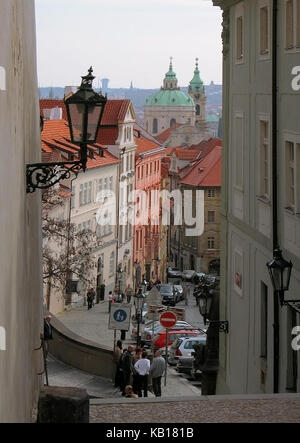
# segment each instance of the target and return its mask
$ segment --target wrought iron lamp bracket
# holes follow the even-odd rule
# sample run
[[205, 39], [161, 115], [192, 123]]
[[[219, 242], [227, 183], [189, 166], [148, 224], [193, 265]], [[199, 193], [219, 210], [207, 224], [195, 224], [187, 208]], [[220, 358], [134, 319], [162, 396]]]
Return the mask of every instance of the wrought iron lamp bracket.
[[48, 189], [58, 183], [59, 181], [69, 179], [72, 172], [77, 176], [79, 172], [84, 171], [86, 167], [86, 162], [82, 160], [78, 161], [73, 161], [44, 163], [40, 163], [30, 164], [26, 165], [26, 180], [27, 184], [26, 189], [27, 193], [33, 193], [37, 189], [43, 190]]

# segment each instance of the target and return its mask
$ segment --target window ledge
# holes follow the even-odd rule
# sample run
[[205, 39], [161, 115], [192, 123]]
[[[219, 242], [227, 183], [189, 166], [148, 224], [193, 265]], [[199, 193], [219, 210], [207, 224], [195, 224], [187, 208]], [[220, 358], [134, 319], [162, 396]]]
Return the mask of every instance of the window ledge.
[[295, 214], [295, 210], [293, 208], [289, 207], [286, 207], [284, 208], [286, 212], [287, 213], [294, 216], [298, 214]]
[[262, 195], [258, 195], [256, 196], [259, 201], [269, 206], [271, 206], [271, 202], [270, 198]]

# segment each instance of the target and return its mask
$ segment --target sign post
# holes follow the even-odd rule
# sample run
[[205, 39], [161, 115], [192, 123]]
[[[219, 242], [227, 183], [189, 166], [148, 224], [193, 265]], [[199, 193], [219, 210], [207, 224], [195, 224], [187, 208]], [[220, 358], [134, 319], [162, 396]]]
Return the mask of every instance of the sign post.
[[168, 354], [168, 329], [173, 327], [176, 323], [177, 321], [177, 317], [175, 313], [171, 311], [165, 311], [160, 315], [160, 319], [159, 320], [161, 325], [166, 328], [166, 340], [165, 357], [166, 361], [165, 366], [165, 375], [164, 386], [166, 386], [167, 378], [167, 374]]

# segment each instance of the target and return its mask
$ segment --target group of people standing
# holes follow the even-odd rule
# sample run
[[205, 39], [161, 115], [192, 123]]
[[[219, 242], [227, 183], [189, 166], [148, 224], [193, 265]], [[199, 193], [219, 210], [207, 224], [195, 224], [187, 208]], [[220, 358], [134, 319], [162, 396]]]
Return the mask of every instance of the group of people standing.
[[118, 340], [114, 350], [113, 358], [115, 365], [115, 385], [122, 392], [122, 396], [135, 398], [138, 397], [148, 397], [149, 374], [152, 378], [152, 385], [154, 394], [158, 397], [161, 396], [161, 381], [165, 368], [165, 360], [161, 355], [160, 351], [156, 351], [152, 363], [148, 357], [148, 351], [144, 348], [136, 348], [130, 344], [127, 349], [122, 349], [122, 341]]

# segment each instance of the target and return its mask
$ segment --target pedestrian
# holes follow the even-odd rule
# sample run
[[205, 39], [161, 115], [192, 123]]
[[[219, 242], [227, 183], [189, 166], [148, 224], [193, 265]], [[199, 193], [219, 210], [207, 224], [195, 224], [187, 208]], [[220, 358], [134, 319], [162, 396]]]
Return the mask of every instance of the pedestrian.
[[122, 385], [121, 383], [122, 396], [125, 396], [125, 387], [130, 384], [130, 380], [132, 375], [133, 368], [132, 359], [132, 354], [135, 348], [131, 345], [129, 345], [127, 350], [124, 350], [122, 357], [120, 361], [120, 367], [122, 374]]
[[126, 338], [126, 330], [121, 330], [121, 334], [120, 338], [123, 342]]
[[139, 377], [137, 372], [134, 366], [137, 361], [141, 359], [142, 353], [142, 348], [138, 347], [137, 347], [133, 356], [133, 366], [132, 383], [133, 391], [136, 395], [138, 392], [138, 381]]
[[127, 299], [127, 303], [130, 303], [131, 301], [131, 299], [133, 295], [133, 290], [129, 284], [128, 285], [126, 289], [125, 294]]
[[185, 305], [188, 305], [188, 288], [186, 283], [183, 287], [183, 292], [185, 303]]
[[122, 341], [118, 340], [114, 349], [113, 353], [114, 373], [113, 377], [114, 381], [114, 384], [116, 388], [121, 386], [122, 380], [122, 374], [120, 368], [120, 362], [123, 351], [122, 346]]
[[131, 385], [127, 385], [125, 388], [125, 397], [128, 398], [135, 398], [139, 397], [133, 392], [133, 387]]
[[108, 311], [110, 314], [111, 310], [111, 306], [113, 302], [114, 302], [113, 297], [112, 291], [109, 291], [108, 297], [109, 305], [109, 309]]
[[161, 351], [157, 350], [155, 353], [150, 369], [150, 373], [152, 377], [152, 381], [153, 391], [156, 397], [160, 397], [161, 395], [161, 380], [164, 373], [166, 364], [165, 360], [161, 355]]
[[41, 335], [42, 342], [44, 347], [45, 357], [46, 358], [47, 358], [48, 350], [48, 346], [49, 348], [48, 342], [49, 340], [53, 340], [52, 329], [52, 327], [50, 323], [52, 318], [51, 315], [46, 315], [46, 316], [44, 319], [44, 330], [42, 334]]
[[142, 354], [142, 358], [137, 361], [134, 366], [134, 368], [136, 371], [138, 375], [138, 396], [142, 398], [142, 390], [145, 398], [146, 397], [148, 396], [148, 377], [150, 369], [150, 361], [147, 357], [147, 352], [143, 350]]
[[88, 306], [88, 310], [92, 308], [93, 306], [94, 301], [95, 297], [95, 292], [93, 288], [90, 288], [87, 292], [87, 298]]

